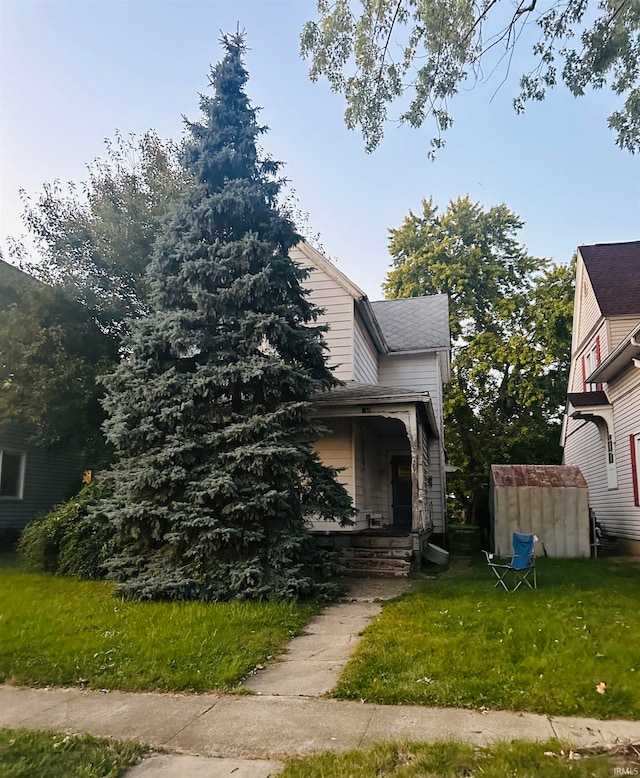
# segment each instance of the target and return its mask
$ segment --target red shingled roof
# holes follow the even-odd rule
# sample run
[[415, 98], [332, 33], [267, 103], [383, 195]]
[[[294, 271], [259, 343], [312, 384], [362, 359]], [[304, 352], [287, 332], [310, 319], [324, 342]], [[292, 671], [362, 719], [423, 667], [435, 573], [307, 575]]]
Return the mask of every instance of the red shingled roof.
[[640, 314], [640, 241], [624, 243], [600, 244], [578, 247], [593, 287], [600, 310], [604, 316], [615, 316]]

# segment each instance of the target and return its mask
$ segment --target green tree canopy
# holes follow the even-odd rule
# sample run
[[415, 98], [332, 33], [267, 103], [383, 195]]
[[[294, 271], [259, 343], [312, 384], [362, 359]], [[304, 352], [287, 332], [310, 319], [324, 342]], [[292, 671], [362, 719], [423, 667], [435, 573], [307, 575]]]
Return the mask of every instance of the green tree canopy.
[[318, 18], [305, 23], [301, 36], [301, 54], [311, 59], [310, 76], [313, 81], [325, 75], [334, 91], [343, 93], [346, 100], [345, 120], [350, 129], [360, 126], [368, 152], [374, 149], [382, 139], [388, 106], [403, 96], [400, 120], [414, 127], [420, 127], [428, 116], [434, 118], [435, 130], [431, 153], [443, 144], [442, 134], [453, 122], [447, 104], [467, 79], [509, 64], [523, 32], [535, 25], [539, 34], [531, 53], [531, 69], [520, 78], [520, 91], [514, 100], [515, 110], [523, 112], [527, 100], [544, 100], [548, 89], [563, 81], [574, 96], [582, 96], [588, 88], [610, 87], [623, 103], [608, 119], [609, 126], [616, 132], [616, 144], [636, 154], [640, 149], [640, 2], [636, 0], [545, 0], [523, 0], [511, 4], [486, 0], [317, 0]]
[[77, 303], [60, 288], [35, 284], [24, 290], [20, 301], [0, 310], [0, 423], [19, 421], [27, 424], [33, 431], [34, 442], [51, 449], [72, 448], [83, 455], [87, 467], [100, 467], [110, 458], [100, 427], [105, 415], [99, 402], [102, 392], [96, 381], [96, 376], [112, 368], [118, 357], [118, 341], [106, 335], [97, 325], [91, 311]]
[[[106, 445], [100, 428], [105, 416], [99, 401], [103, 391], [96, 377], [113, 369], [119, 358], [119, 349], [127, 318], [140, 315], [148, 306], [144, 271], [150, 259], [152, 247], [168, 207], [188, 184], [177, 145], [163, 142], [151, 131], [138, 139], [117, 134], [114, 141], [107, 141], [107, 156], [90, 164], [88, 180], [80, 185], [47, 184], [34, 203], [23, 191], [24, 220], [39, 257], [30, 257], [23, 243], [13, 243], [12, 257], [41, 282], [26, 283], [30, 277], [17, 273], [0, 275], [0, 420], [0, 424], [17, 419], [30, 424], [36, 441], [50, 448], [72, 446], [85, 454], [87, 467], [102, 466], [110, 457], [110, 447]], [[10, 296], [12, 277], [21, 277], [22, 294]]]
[[34, 202], [23, 189], [21, 193], [24, 206], [23, 219], [37, 252], [37, 258], [30, 258], [23, 244], [13, 242], [13, 259], [45, 284], [65, 288], [72, 297], [94, 313], [99, 324], [105, 329], [121, 331], [125, 320], [138, 315], [145, 310], [147, 294], [145, 272], [158, 231], [168, 209], [188, 183], [188, 176], [182, 164], [182, 148], [173, 142], [164, 142], [151, 130], [139, 137], [116, 132], [114, 140], [105, 140], [106, 155], [88, 165], [88, 179], [78, 185], [72, 182], [64, 186], [57, 180], [43, 186], [43, 191]]
[[115, 492], [103, 507], [117, 528], [120, 552], [109, 564], [123, 596], [147, 599], [288, 598], [326, 593], [323, 564], [304, 523], [308, 516], [348, 521], [352, 513], [350, 499], [331, 468], [324, 467], [311, 446], [323, 431], [312, 415], [312, 393], [337, 384], [326, 363], [323, 329], [315, 324], [319, 311], [308, 301], [302, 283], [307, 274], [289, 258], [289, 251], [300, 239], [292, 224], [277, 208], [280, 164], [261, 153], [256, 142], [267, 128], [261, 127], [244, 90], [248, 76], [242, 61], [245, 45], [241, 34], [222, 38], [226, 57], [210, 72], [214, 95], [201, 97], [202, 121], [188, 123], [187, 165], [194, 182], [174, 210], [156, 243], [148, 275], [152, 313], [134, 323], [126, 357], [107, 381], [107, 435], [118, 456], [109, 478]]
[[431, 200], [423, 200], [421, 214], [409, 213], [400, 228], [391, 230], [389, 246], [393, 264], [384, 288], [388, 298], [440, 293], [450, 295], [450, 322], [453, 341], [452, 379], [444, 394], [445, 443], [451, 462], [462, 469], [449, 480], [459, 505], [473, 515], [482, 514], [491, 463], [554, 463], [560, 461], [559, 439], [561, 412], [568, 374], [573, 294], [574, 268], [531, 257], [516, 237], [524, 223], [503, 204], [486, 210], [464, 197], [452, 202], [441, 216]]

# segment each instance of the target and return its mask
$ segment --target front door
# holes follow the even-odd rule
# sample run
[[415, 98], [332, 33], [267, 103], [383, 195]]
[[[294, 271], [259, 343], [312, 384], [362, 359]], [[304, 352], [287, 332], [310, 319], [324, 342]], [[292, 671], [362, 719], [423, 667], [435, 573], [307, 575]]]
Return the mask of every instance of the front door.
[[392, 478], [392, 512], [394, 529], [410, 532], [412, 523], [412, 493], [411, 460], [409, 456], [395, 456], [391, 458]]

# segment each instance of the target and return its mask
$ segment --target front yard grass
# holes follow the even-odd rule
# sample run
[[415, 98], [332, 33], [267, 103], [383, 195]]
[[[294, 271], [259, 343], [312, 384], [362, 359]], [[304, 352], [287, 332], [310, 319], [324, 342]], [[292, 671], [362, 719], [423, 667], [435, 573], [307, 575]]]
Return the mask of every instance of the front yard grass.
[[22, 729], [0, 729], [0, 775], [5, 778], [116, 778], [123, 775], [129, 766], [137, 763], [148, 750], [146, 746], [135, 743], [95, 738], [89, 735], [72, 735], [51, 731], [30, 731]]
[[266, 657], [278, 653], [292, 636], [299, 633], [321, 606], [313, 603], [147, 603], [123, 602], [113, 597], [111, 583], [68, 579], [24, 571], [13, 556], [4, 555], [0, 561], [0, 682], [27, 685], [79, 685], [87, 687], [136, 691], [192, 691], [228, 690]]
[[467, 778], [474, 776], [485, 778], [506, 778], [513, 775], [519, 778], [610, 778], [615, 775], [636, 775], [640, 763], [635, 749], [630, 749], [631, 754], [576, 752], [556, 741], [544, 743], [529, 743], [521, 741], [498, 743], [488, 747], [478, 747], [457, 741], [435, 743], [381, 744], [368, 749], [337, 754], [325, 753], [305, 758], [289, 760], [278, 778], [368, 778], [375, 776], [394, 778]]
[[456, 578], [426, 582], [423, 590], [387, 604], [378, 620], [367, 629], [333, 696], [345, 699], [358, 699], [385, 704], [417, 704], [446, 707], [502, 709], [550, 714], [635, 719], [640, 719], [640, 566], [631, 560], [589, 559], [570, 560], [538, 559], [538, 591], [524, 590], [509, 593], [492, 588], [495, 580], [485, 565], [478, 563]]

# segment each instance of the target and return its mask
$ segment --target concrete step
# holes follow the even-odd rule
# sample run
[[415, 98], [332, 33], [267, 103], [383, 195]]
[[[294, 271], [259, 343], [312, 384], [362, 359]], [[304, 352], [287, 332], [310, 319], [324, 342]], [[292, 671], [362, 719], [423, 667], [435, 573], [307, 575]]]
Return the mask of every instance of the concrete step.
[[344, 574], [348, 576], [389, 577], [404, 577], [408, 576], [412, 568], [411, 561], [406, 558], [383, 557], [371, 556], [341, 556], [340, 563], [344, 570]]
[[370, 558], [399, 559], [411, 560], [413, 556], [413, 550], [406, 548], [346, 548], [337, 551], [338, 556], [342, 559], [362, 558], [366, 559]]

